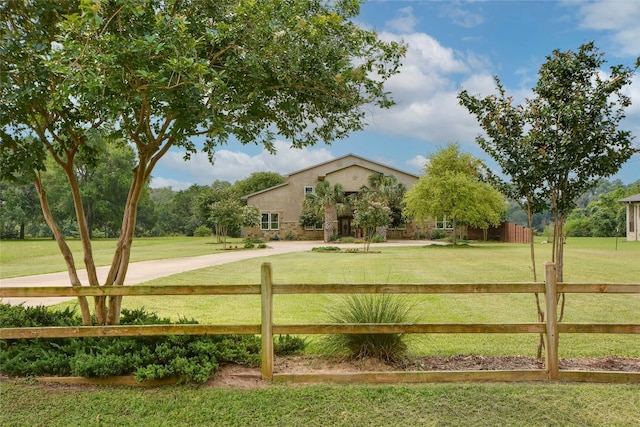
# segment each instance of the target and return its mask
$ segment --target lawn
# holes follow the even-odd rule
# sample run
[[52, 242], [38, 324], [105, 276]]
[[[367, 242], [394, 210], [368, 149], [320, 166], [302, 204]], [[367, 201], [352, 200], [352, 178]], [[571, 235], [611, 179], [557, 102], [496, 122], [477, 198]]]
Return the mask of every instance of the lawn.
[[[28, 240], [0, 241], [0, 279], [23, 276], [66, 271], [66, 266], [55, 241], [51, 239], [26, 239]], [[209, 254], [221, 250], [222, 245], [217, 243], [214, 237], [205, 238], [191, 237], [160, 237], [156, 238], [135, 238], [132, 247], [131, 262], [170, 258], [177, 258]], [[94, 260], [97, 266], [110, 265], [114, 252], [118, 239], [96, 239], [91, 241], [94, 254]], [[77, 239], [68, 239], [68, 244], [74, 254], [78, 268], [84, 268], [82, 263], [81, 242]], [[227, 244], [242, 245], [240, 239], [229, 239]]]
[[[292, 426], [366, 426], [393, 425], [484, 426], [507, 425], [530, 426], [640, 426], [640, 388], [636, 385], [601, 384], [476, 384], [370, 385], [348, 386], [274, 384], [266, 388], [246, 389], [176, 386], [147, 389], [116, 387], [48, 386], [19, 381], [0, 383], [0, 426], [117, 425], [155, 426], [159, 425]], [[481, 243], [465, 248], [420, 247], [396, 248], [374, 245], [375, 254], [298, 253], [260, 258], [188, 272], [147, 283], [151, 285], [168, 284], [228, 284], [259, 283], [261, 262], [272, 262], [275, 283], [429, 283], [531, 281], [527, 245]], [[532, 295], [425, 295], [412, 297], [421, 322], [531, 322], [537, 319]], [[640, 244], [619, 241], [616, 251], [614, 239], [569, 239], [566, 246], [566, 281], [637, 283], [640, 277]], [[164, 316], [196, 318], [202, 323], [259, 323], [259, 301], [257, 296], [175, 297], [125, 298], [125, 307], [143, 306]], [[461, 354], [506, 355], [534, 355], [538, 336], [458, 335], [432, 335], [414, 338], [409, 344], [412, 354], [446, 355]], [[588, 321], [640, 323], [640, 295], [569, 295], [566, 320], [576, 322]], [[561, 335], [560, 357], [585, 357], [609, 355], [640, 357], [640, 336], [599, 335]], [[275, 297], [275, 319], [276, 323], [321, 322], [337, 296], [280, 296]], [[133, 256], [143, 260], [177, 255], [169, 240], [150, 241], [136, 243]], [[175, 239], [179, 254], [196, 254], [212, 246], [203, 239]], [[537, 244], [538, 274], [550, 251], [550, 245]], [[53, 255], [37, 245], [39, 260]], [[322, 352], [321, 344], [314, 340], [309, 352]], [[2, 244], [2, 268], [9, 259]]]
[[[360, 283], [400, 283], [519, 282], [531, 281], [528, 246], [516, 244], [479, 243], [468, 247], [459, 248], [426, 246], [408, 247], [391, 247], [380, 244], [372, 248], [379, 253], [325, 253], [307, 252], [286, 254], [254, 259], [187, 272], [152, 281], [147, 285], [176, 284], [192, 285], [255, 284], [260, 283], [260, 265], [267, 260], [273, 265], [275, 283], [341, 283], [346, 285]], [[410, 297], [419, 322], [445, 323], [449, 322], [486, 323], [535, 322], [537, 318], [534, 296], [529, 294], [421, 295]], [[617, 251], [613, 239], [576, 239], [569, 239], [566, 245], [565, 280], [572, 282], [608, 282], [637, 283], [640, 277], [640, 243], [619, 242]], [[123, 306], [129, 308], [141, 307], [176, 320], [185, 317], [212, 324], [258, 324], [260, 320], [260, 297], [247, 296], [175, 297], [126, 297]], [[442, 334], [411, 336], [410, 353], [446, 356], [460, 354], [509, 355], [535, 356], [538, 337], [534, 334]], [[565, 322], [640, 323], [640, 295], [568, 295]], [[597, 357], [612, 354], [623, 357], [640, 357], [640, 335], [593, 335], [576, 334], [562, 336], [560, 357]], [[274, 321], [279, 324], [296, 323], [317, 323], [326, 321], [326, 313], [339, 297], [332, 295], [277, 295], [274, 300]], [[538, 244], [538, 275], [542, 278], [543, 264], [551, 245]], [[322, 352], [322, 344], [312, 336], [309, 352]]]
[[522, 383], [516, 384], [437, 384], [376, 386], [370, 385], [348, 386], [300, 386], [274, 385], [267, 388], [245, 389], [176, 386], [148, 389], [97, 387], [44, 386], [25, 383], [0, 383], [0, 426], [66, 426], [70, 425], [153, 426], [373, 426], [542, 426], [640, 426], [640, 387], [627, 385], [555, 384]]

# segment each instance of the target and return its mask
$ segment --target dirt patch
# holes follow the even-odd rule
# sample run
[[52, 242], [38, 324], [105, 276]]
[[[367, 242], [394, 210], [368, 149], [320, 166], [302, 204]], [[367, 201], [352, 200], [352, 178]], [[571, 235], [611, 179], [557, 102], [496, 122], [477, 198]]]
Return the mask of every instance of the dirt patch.
[[[544, 362], [532, 357], [518, 356], [492, 356], [460, 355], [449, 357], [439, 357], [431, 356], [411, 359], [400, 363], [388, 363], [372, 358], [352, 360], [313, 355], [277, 357], [274, 366], [274, 373], [314, 373], [318, 374], [330, 373], [380, 372], [403, 371], [464, 371], [497, 370], [529, 370], [544, 369]], [[213, 387], [248, 389], [265, 388], [270, 386], [271, 382], [262, 380], [260, 368], [253, 368], [232, 364], [220, 366], [217, 374], [202, 386]], [[560, 370], [619, 372], [640, 372], [640, 359], [608, 356], [600, 358], [559, 359]], [[96, 385], [83, 385], [57, 384], [53, 382], [39, 384], [57, 392], [64, 392], [95, 387]], [[0, 382], [16, 380], [0, 374]]]
[[[376, 359], [349, 360], [311, 355], [277, 357], [274, 366], [274, 373], [338, 373], [361, 372], [418, 371], [462, 371], [485, 370], [527, 370], [544, 369], [544, 362], [533, 357], [519, 356], [491, 356], [461, 355], [449, 357], [437, 357], [433, 356], [416, 358], [399, 363], [386, 363]], [[640, 372], [640, 359], [608, 356], [600, 358], [560, 359], [559, 366], [561, 370], [595, 371], [617, 371]], [[222, 367], [206, 385], [211, 386], [239, 388], [252, 388], [267, 387], [269, 383], [261, 379], [261, 372], [259, 368], [248, 368], [235, 365], [227, 365]]]

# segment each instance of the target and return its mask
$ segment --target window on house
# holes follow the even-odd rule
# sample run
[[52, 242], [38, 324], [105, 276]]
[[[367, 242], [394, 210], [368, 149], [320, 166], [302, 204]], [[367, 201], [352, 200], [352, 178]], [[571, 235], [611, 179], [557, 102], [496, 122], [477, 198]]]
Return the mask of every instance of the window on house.
[[306, 196], [308, 194], [313, 194], [314, 192], [314, 187], [312, 186], [305, 186], [304, 189], [304, 196]]
[[435, 229], [446, 229], [448, 230], [453, 228], [452, 223], [450, 220], [448, 220], [446, 216], [441, 217], [443, 218], [436, 218], [435, 223]]
[[319, 230], [323, 230], [323, 219], [319, 217], [315, 224], [311, 225], [305, 225], [304, 229], [308, 231]]
[[274, 212], [263, 212], [261, 215], [261, 230], [279, 230], [279, 214]]

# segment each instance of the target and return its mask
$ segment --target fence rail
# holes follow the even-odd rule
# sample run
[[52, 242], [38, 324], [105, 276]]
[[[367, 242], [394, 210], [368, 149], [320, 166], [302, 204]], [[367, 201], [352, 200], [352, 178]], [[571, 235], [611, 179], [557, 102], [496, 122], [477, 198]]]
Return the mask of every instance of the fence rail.
[[[400, 382], [503, 381], [536, 381], [564, 379], [572, 381], [626, 383], [640, 383], [640, 372], [614, 372], [568, 371], [559, 369], [558, 343], [560, 334], [574, 333], [593, 334], [640, 334], [640, 324], [558, 323], [556, 297], [561, 293], [610, 293], [640, 294], [640, 284], [594, 283], [555, 283], [555, 264], [545, 264], [545, 283], [526, 282], [522, 283], [382, 284], [273, 284], [271, 263], [264, 263], [261, 268], [261, 285], [162, 286], [88, 287], [40, 287], [18, 288], [0, 287], [0, 298], [14, 297], [133, 296], [166, 295], [261, 295], [261, 323], [248, 325], [187, 325], [93, 326], [25, 328], [0, 328], [0, 339], [121, 336], [245, 334], [262, 335], [262, 377], [267, 380], [278, 379], [294, 382], [309, 381], [394, 383]], [[364, 333], [457, 334], [479, 333], [512, 334], [526, 333], [545, 334], [545, 368], [537, 370], [387, 372], [325, 374], [296, 374], [274, 373], [273, 336], [279, 334], [360, 334]], [[360, 294], [364, 293], [387, 294], [481, 294], [504, 293], [539, 293], [545, 295], [546, 322], [518, 323], [495, 323], [345, 324], [297, 324], [273, 325], [273, 294]]]

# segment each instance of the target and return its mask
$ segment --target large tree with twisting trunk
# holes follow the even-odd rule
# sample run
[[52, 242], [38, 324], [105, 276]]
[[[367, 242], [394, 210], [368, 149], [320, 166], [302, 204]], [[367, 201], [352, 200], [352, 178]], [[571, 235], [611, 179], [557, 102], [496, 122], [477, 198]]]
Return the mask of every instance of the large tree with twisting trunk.
[[[125, 283], [140, 196], [158, 161], [173, 147], [182, 147], [186, 157], [198, 150], [193, 136], [202, 136], [204, 149], [213, 160], [215, 147], [233, 137], [242, 143], [262, 144], [273, 152], [275, 136], [280, 135], [300, 147], [342, 138], [364, 126], [365, 105], [392, 106], [383, 83], [398, 70], [405, 46], [380, 41], [375, 33], [359, 28], [352, 20], [359, 12], [359, 1], [282, 0], [62, 0], [54, 2], [46, 0], [8, 0], [0, 3], [0, 115], [2, 146], [2, 179], [27, 178], [34, 182], [47, 221], [64, 256], [72, 286], [81, 286], [74, 257], [48, 208], [47, 191], [40, 174], [48, 157], [65, 173], [71, 189], [82, 243], [84, 264], [90, 286], [120, 286]], [[99, 157], [100, 146], [92, 144], [94, 134], [108, 132], [137, 151], [134, 170], [118, 172], [133, 174], [118, 242], [107, 278], [99, 282], [76, 172], [78, 158]], [[95, 320], [101, 324], [118, 324], [122, 297], [95, 298]], [[85, 324], [90, 322], [88, 302], [79, 300]]]

